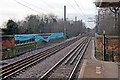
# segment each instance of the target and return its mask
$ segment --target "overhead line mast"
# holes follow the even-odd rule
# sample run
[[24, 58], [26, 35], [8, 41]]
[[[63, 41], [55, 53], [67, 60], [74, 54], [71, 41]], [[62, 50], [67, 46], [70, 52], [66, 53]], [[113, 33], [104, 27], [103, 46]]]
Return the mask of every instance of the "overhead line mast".
[[66, 5], [64, 5], [64, 39], [66, 39]]

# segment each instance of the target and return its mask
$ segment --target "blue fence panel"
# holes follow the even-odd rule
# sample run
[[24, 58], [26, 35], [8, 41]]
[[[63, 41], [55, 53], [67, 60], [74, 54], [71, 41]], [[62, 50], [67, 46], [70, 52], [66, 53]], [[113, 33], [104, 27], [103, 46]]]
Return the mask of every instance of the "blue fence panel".
[[61, 33], [56, 33], [52, 34], [49, 36], [47, 36], [49, 37], [45, 39], [41, 36], [37, 34], [30, 34], [16, 35], [14, 37], [15, 41], [20, 41], [20, 42], [29, 40], [33, 38], [35, 38], [35, 42], [37, 42], [41, 40], [48, 42], [49, 42], [49, 40], [57, 38], [64, 37], [64, 35], [61, 31]]
[[33, 38], [37, 35], [39, 34], [24, 34], [22, 35], [15, 35], [14, 37], [15, 41], [17, 40], [21, 41], [20, 42], [29, 40]]
[[55, 33], [53, 35], [52, 33], [49, 37], [48, 35], [48, 38], [44, 41], [49, 42], [49, 40], [57, 38], [64, 37], [63, 33]]
[[44, 39], [42, 36], [36, 35], [35, 38], [35, 42], [37, 42], [41, 40], [45, 40]]

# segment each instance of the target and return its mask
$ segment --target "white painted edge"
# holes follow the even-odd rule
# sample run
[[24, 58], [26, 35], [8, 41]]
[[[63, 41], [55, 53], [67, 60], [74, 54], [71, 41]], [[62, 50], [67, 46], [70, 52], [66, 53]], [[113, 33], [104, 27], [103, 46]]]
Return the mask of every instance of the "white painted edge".
[[87, 63], [87, 59], [85, 59], [81, 68], [78, 78], [79, 79], [84, 77], [85, 68]]

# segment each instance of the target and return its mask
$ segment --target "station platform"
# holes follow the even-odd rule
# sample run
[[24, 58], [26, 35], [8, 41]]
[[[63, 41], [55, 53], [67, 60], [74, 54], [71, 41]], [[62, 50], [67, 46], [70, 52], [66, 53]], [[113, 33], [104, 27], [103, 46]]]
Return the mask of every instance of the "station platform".
[[100, 61], [96, 59], [94, 55], [95, 55], [95, 51], [94, 38], [90, 43], [89, 47], [85, 55], [83, 63], [81, 68], [80, 71], [78, 78], [78, 80], [119, 80], [118, 75], [118, 63], [116, 62], [112, 62]]

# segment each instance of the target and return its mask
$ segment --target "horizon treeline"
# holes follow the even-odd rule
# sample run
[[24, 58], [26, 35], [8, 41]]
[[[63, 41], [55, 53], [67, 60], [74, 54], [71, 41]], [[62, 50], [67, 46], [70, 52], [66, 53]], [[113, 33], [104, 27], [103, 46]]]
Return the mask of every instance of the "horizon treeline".
[[[4, 27], [6, 27], [2, 29], [2, 34], [4, 35], [8, 35], [23, 34], [33, 34], [48, 33], [53, 33], [64, 32], [64, 20], [57, 17], [57, 16], [53, 14], [49, 14], [47, 15], [44, 14], [40, 15], [28, 15], [27, 18], [26, 16], [24, 20], [19, 21], [15, 21], [11, 19], [8, 20], [6, 24], [4, 24]], [[86, 28], [86, 27], [85, 23], [81, 20], [74, 21], [72, 20], [68, 20], [67, 18], [66, 25], [66, 33], [67, 37], [71, 37], [76, 36], [83, 33], [87, 32], [91, 29], [90, 28]]]

